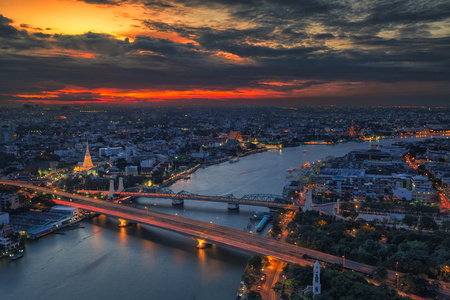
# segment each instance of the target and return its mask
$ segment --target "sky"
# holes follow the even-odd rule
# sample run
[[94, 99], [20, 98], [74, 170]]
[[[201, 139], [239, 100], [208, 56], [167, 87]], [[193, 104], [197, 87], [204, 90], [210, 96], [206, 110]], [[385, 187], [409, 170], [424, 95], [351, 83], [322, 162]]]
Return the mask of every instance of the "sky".
[[311, 105], [450, 105], [450, 1], [444, 0], [177, 0], [0, 0], [0, 104], [71, 104], [75, 103], [98, 104], [188, 104]]

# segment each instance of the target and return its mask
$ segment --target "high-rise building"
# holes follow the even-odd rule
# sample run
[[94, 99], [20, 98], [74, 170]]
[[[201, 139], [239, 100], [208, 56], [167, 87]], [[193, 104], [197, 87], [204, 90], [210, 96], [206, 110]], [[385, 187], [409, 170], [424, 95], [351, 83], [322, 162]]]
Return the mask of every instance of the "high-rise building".
[[14, 141], [15, 137], [15, 125], [11, 123], [7, 123], [0, 125], [0, 143], [8, 143]]

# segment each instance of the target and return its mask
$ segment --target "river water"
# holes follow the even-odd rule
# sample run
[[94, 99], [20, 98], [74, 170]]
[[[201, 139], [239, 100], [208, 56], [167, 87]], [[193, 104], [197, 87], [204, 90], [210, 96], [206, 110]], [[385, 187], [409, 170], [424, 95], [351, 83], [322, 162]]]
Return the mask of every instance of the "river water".
[[[29, 299], [59, 300], [138, 299], [229, 300], [235, 298], [240, 279], [250, 253], [223, 246], [214, 245], [207, 249], [197, 249], [195, 239], [152, 227], [138, 224], [120, 229], [116, 219], [101, 216], [82, 222], [83, 228], [66, 231], [64, 235], [53, 234], [28, 243], [23, 258], [16, 261], [0, 260], [0, 300]], [[211, 195], [232, 194], [239, 198], [247, 194], [281, 194], [286, 177], [286, 169], [299, 166], [307, 161], [312, 162], [330, 155], [337, 157], [356, 149], [369, 149], [370, 142], [358, 143], [347, 143], [335, 145], [308, 145], [280, 150], [273, 150], [244, 157], [237, 163], [224, 163], [196, 171], [189, 180], [180, 180], [169, 187], [176, 192], [183, 190], [198, 194]], [[197, 201], [186, 201], [183, 207], [172, 207], [170, 200], [141, 198], [139, 203], [142, 207], [242, 230], [249, 222], [250, 215], [256, 211], [268, 211], [260, 207], [241, 206], [239, 211], [227, 211], [227, 204]], [[392, 140], [382, 140], [378, 144], [391, 144]], [[258, 224], [251, 223], [252, 228]]]

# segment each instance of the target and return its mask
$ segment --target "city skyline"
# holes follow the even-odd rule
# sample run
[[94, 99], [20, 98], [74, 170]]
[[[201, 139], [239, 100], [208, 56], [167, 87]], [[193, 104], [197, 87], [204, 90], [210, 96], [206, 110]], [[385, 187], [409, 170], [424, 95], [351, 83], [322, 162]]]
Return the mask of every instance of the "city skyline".
[[0, 3], [0, 65], [0, 105], [25, 104], [98, 104], [107, 103], [201, 105], [275, 105], [448, 105], [449, 89], [449, 18], [450, 4], [444, 1], [394, 1], [387, 3], [380, 1], [307, 1], [303, 2], [275, 1], [138, 1], [92, 0], [78, 1], [60, 0], [33, 1], [29, 0], [13, 1], [7, 0]]

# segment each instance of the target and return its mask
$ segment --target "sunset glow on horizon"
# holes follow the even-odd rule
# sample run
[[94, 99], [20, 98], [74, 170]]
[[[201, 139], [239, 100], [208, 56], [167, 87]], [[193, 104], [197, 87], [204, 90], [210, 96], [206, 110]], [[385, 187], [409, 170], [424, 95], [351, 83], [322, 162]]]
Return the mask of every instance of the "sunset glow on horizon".
[[204, 1], [88, 0], [81, 1], [69, 0], [21, 1], [5, 0], [0, 5], [0, 50], [1, 76], [0, 103], [7, 104], [32, 102], [49, 104], [72, 103], [118, 103], [127, 101], [131, 103], [177, 101], [181, 103], [186, 99], [223, 100], [233, 103], [259, 99], [275, 104], [288, 99], [300, 104], [308, 102], [345, 104], [374, 103], [447, 104], [450, 88], [449, 65], [449, 16], [441, 13], [450, 5], [444, 1], [411, 2], [397, 0], [391, 5], [376, 1], [363, 1], [356, 4], [344, 4], [337, 1], [311, 1], [307, 3], [279, 3], [275, 1], [251, 2]]

